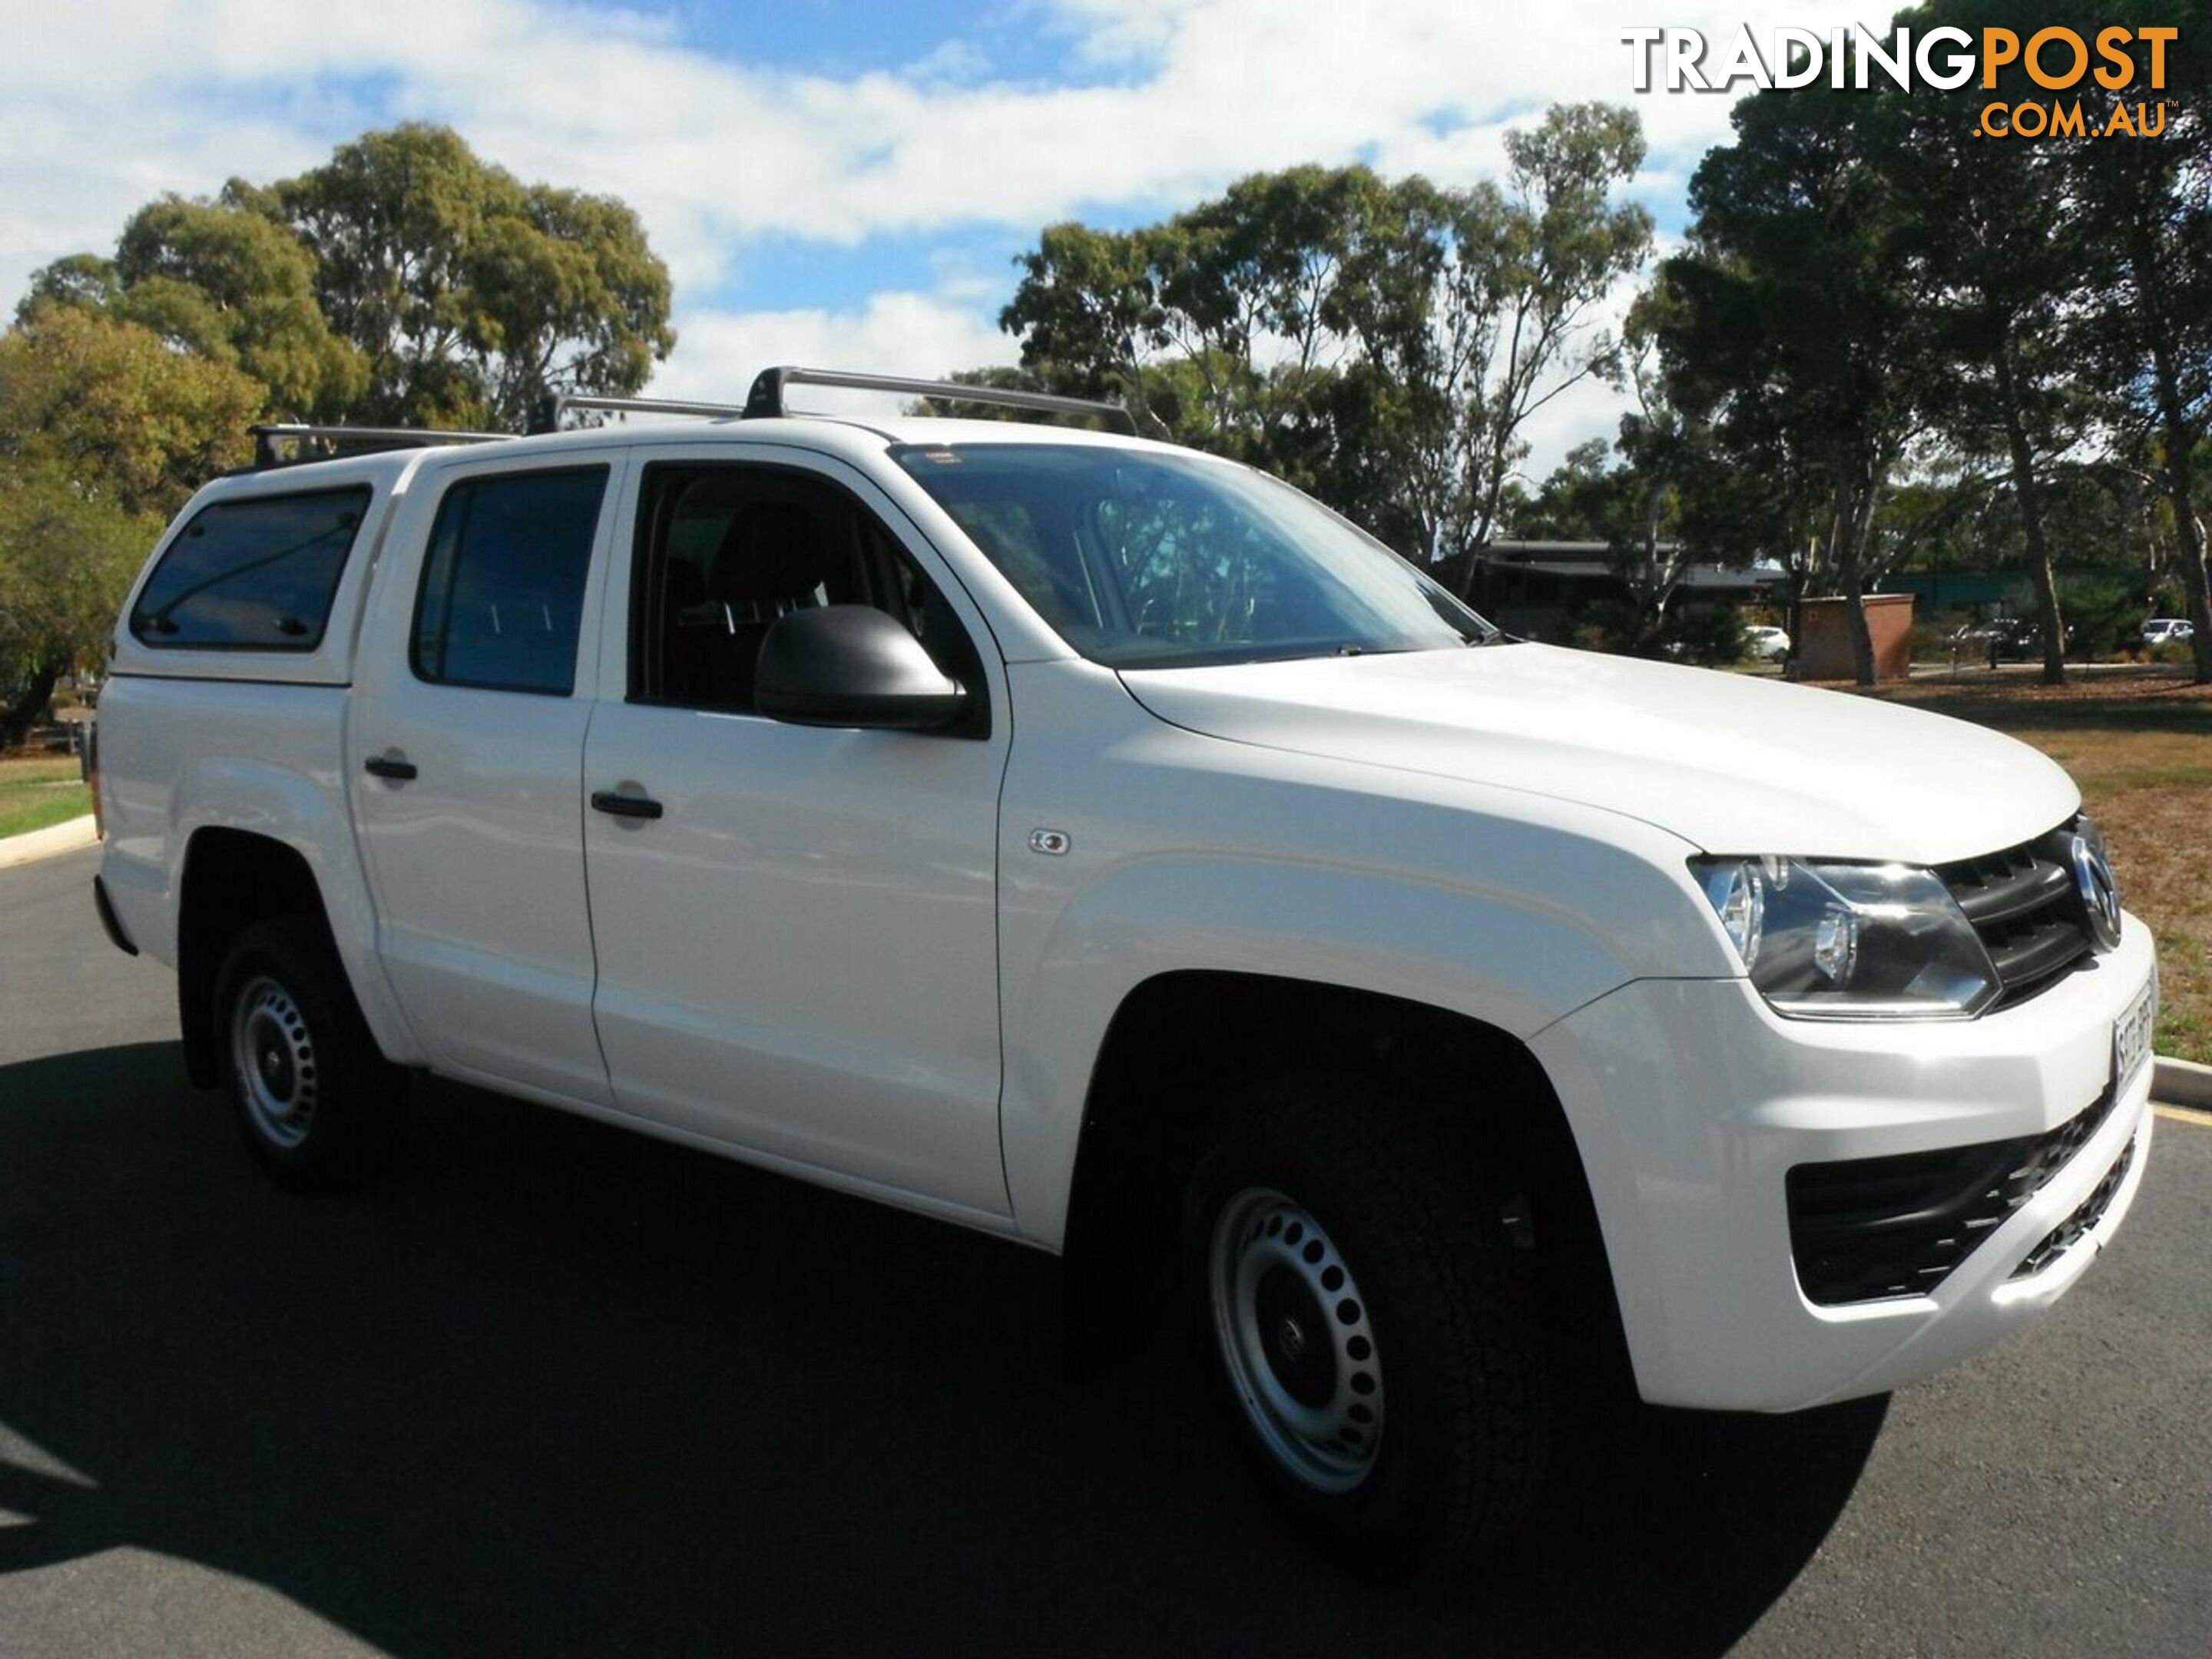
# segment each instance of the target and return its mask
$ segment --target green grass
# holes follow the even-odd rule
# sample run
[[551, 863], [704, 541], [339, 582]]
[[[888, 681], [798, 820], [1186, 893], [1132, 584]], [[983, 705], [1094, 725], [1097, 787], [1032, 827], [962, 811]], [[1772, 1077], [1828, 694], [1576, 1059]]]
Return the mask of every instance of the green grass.
[[0, 760], [0, 838], [41, 829], [82, 816], [91, 811], [89, 792], [79, 778], [78, 763], [73, 758], [44, 757]]

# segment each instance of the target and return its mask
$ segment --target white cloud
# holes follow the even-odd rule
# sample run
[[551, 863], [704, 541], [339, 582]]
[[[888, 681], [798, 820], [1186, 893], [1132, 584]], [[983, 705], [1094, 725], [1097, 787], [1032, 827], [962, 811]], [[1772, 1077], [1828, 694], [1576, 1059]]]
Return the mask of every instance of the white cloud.
[[[12, 214], [2, 281], [112, 229], [153, 188], [204, 193], [233, 172], [264, 179], [310, 160], [350, 131], [330, 129], [313, 83], [377, 76], [398, 112], [453, 122], [483, 152], [519, 172], [615, 191], [638, 206], [682, 283], [714, 282], [744, 238], [776, 233], [849, 244], [874, 233], [981, 221], [1030, 226], [1099, 204], [1180, 202], [1254, 168], [1373, 155], [1386, 167], [1467, 180], [1494, 168], [1504, 118], [1559, 99], [1630, 98], [1630, 50], [1618, 38], [1626, 12], [1585, 0], [1547, 8], [1540, 26], [1503, 27], [1498, 9], [1455, 0], [1401, 0], [1358, 9], [1281, 5], [1275, 0], [1061, 0], [1053, 18], [1072, 35], [1071, 56], [1133, 63], [1128, 84], [1054, 88], [993, 82], [975, 44], [951, 40], [904, 73], [874, 72], [839, 79], [776, 72], [712, 57], [684, 43], [667, 23], [527, 0], [392, 0], [371, 8], [99, 0], [57, 9], [11, 0], [10, 52], [0, 62], [0, 195], [27, 204]], [[1650, 94], [1635, 99], [1660, 152], [1696, 149], [1724, 135], [1724, 96]], [[1428, 123], [1441, 111], [1475, 123], [1440, 138]], [[250, 112], [281, 106], [295, 112], [289, 131]]]
[[1631, 397], [1592, 377], [1577, 383], [1532, 414], [1521, 433], [1530, 451], [1516, 469], [1522, 482], [1533, 491], [1562, 463], [1570, 449], [1595, 437], [1610, 444], [1617, 438], [1622, 413], [1633, 405]]
[[[854, 370], [932, 380], [959, 369], [1015, 361], [1015, 343], [970, 308], [934, 295], [890, 291], [875, 295], [857, 310], [701, 311], [678, 316], [680, 349], [652, 383], [652, 396], [740, 404], [759, 370], [779, 363]], [[795, 408], [890, 412], [897, 405], [895, 398], [808, 389], [792, 394]]]
[[[1674, 194], [1702, 147], [1726, 137], [1726, 96], [1631, 93], [1631, 54], [1619, 33], [1647, 15], [1596, 0], [1560, 0], [1537, 15], [1459, 0], [1385, 0], [1359, 8], [1282, 4], [1280, 0], [1016, 0], [1002, 22], [1064, 41], [1071, 68], [1112, 70], [1111, 83], [1057, 88], [994, 76], [986, 36], [953, 38], [904, 68], [834, 78], [719, 58], [686, 42], [671, 18], [583, 9], [551, 0], [381, 0], [374, 6], [315, 8], [290, 0], [0, 0], [0, 301], [56, 256], [110, 246], [129, 212], [158, 193], [209, 194], [233, 173], [263, 181], [310, 167], [369, 120], [415, 118], [453, 124], [482, 154], [518, 173], [619, 195], [637, 209], [675, 277], [679, 303], [729, 282], [750, 242], [767, 236], [853, 247], [872, 236], [996, 223], [1020, 231], [1100, 210], [1172, 210], [1255, 168], [1360, 159], [1458, 184], [1497, 173], [1505, 128], [1558, 100], [1632, 101], [1653, 141], [1651, 185]], [[655, 386], [730, 395], [732, 369], [815, 356], [933, 372], [1012, 355], [990, 320], [1012, 275], [941, 269], [885, 273], [885, 292], [855, 311], [687, 312], [678, 353]], [[1724, 42], [1741, 17], [1693, 0], [1668, 13]], [[1773, 0], [1754, 22], [1844, 21], [1802, 0]]]
[[902, 70], [902, 78], [921, 83], [963, 84], [987, 81], [993, 68], [988, 53], [972, 42], [963, 39], [951, 39], [941, 43]]

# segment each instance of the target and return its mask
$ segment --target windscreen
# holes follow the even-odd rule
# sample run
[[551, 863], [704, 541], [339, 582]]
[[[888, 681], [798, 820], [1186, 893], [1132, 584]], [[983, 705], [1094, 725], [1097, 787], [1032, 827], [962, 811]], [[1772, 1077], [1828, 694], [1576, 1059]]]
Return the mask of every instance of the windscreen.
[[971, 443], [899, 446], [891, 453], [1066, 641], [1085, 656], [1115, 668], [1182, 666], [1326, 655], [1437, 649], [1475, 644], [1495, 630], [1400, 557], [1297, 491], [1261, 473], [1199, 457], [1109, 447]]

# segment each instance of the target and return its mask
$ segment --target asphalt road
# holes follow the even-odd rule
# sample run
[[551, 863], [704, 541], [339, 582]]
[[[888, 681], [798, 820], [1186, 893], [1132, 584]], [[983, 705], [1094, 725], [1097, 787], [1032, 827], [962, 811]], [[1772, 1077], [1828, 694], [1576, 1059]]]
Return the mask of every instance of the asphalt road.
[[1054, 1266], [1044, 1257], [587, 1124], [451, 1088], [425, 1090], [409, 1173], [369, 1195], [295, 1199], [254, 1175], [218, 1103], [184, 1083], [164, 970], [115, 954], [92, 919], [88, 853], [0, 873], [0, 1650], [14, 1659], [64, 1655], [1170, 1654], [2210, 1655], [2212, 1628], [2212, 1128], [2163, 1120], [2130, 1225], [2054, 1318], [2000, 1351], [1896, 1398], [1784, 1420], [1645, 1413], [1631, 1454], [1585, 1480], [1505, 1559], [1441, 1587], [1386, 1590], [1346, 1581], [1279, 1534], [1171, 1352], [1076, 1387], [1060, 1374]]

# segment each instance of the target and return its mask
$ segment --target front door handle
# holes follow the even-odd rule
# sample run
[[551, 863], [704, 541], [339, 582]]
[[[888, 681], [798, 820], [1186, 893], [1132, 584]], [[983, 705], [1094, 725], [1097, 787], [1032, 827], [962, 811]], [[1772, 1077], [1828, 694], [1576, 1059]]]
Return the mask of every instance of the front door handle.
[[418, 776], [418, 769], [413, 763], [399, 757], [380, 755], [368, 757], [364, 763], [366, 770], [372, 775], [394, 781], [411, 781]]
[[622, 793], [612, 791], [597, 791], [589, 799], [594, 810], [616, 817], [636, 819], [657, 819], [662, 817], [664, 809], [661, 803], [644, 796]]

